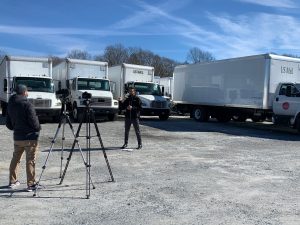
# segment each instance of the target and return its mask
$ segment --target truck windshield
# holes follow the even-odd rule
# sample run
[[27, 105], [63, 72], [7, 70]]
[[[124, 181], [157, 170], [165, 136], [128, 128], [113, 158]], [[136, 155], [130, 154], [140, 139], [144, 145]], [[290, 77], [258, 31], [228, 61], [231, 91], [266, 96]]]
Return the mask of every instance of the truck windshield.
[[158, 84], [150, 83], [142, 83], [136, 82], [135, 81], [134, 86], [136, 90], [139, 94], [150, 95], [162, 95], [161, 92], [160, 86]]
[[46, 92], [53, 93], [54, 91], [54, 87], [51, 79], [46, 78], [34, 77], [16, 77], [15, 80], [15, 85], [16, 87], [19, 83], [20, 84], [26, 85], [29, 92]]
[[110, 87], [109, 82], [108, 80], [96, 79], [82, 78], [78, 78], [78, 83], [77, 81], [78, 86], [78, 90], [97, 90], [110, 91]]

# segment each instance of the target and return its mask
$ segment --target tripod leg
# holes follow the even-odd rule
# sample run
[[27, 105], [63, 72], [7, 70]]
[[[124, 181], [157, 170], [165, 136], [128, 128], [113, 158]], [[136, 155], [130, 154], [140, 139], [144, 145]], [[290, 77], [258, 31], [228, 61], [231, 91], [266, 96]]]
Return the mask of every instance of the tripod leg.
[[89, 109], [87, 109], [86, 118], [86, 149], [87, 147], [86, 156], [88, 166], [86, 174], [86, 198], [89, 199], [90, 195], [90, 190], [91, 178], [90, 174], [91, 170], [91, 158], [90, 154], [91, 142], [90, 144], [91, 137], [90, 120], [90, 116]]
[[54, 136], [51, 142], [51, 145], [47, 156], [44, 164], [42, 168], [42, 171], [39, 177], [37, 184], [37, 186], [34, 192], [33, 196], [36, 196], [37, 194], [38, 189], [40, 185], [40, 182], [42, 177], [48, 161], [54, 145], [58, 134], [61, 127], [61, 125], [63, 118], [61, 118], [59, 122], [58, 127]]
[[[78, 139], [79, 135], [82, 125], [83, 121], [80, 123], [77, 131], [75, 135], [75, 132], [73, 126], [70, 120], [69, 116], [67, 116], [66, 119], [66, 121], [69, 125], [73, 135], [75, 139], [72, 145], [72, 147], [69, 155], [67, 159], [67, 163], [62, 176], [59, 184], [61, 185], [63, 181], [70, 161], [75, 147], [75, 144], [77, 144], [77, 146], [81, 155], [83, 161], [86, 169], [88, 173], [88, 165], [84, 157], [81, 146], [80, 145]], [[91, 179], [91, 183], [94, 190], [95, 188], [95, 187], [92, 180]]]
[[77, 130], [76, 135], [74, 135], [73, 129], [72, 131], [75, 138], [70, 151], [69, 156], [68, 156], [66, 165], [62, 175], [61, 178], [59, 185], [61, 185], [63, 181], [66, 174], [67, 169], [73, 153], [75, 146], [76, 142], [78, 145], [78, 139], [80, 131], [82, 124], [83, 121], [81, 121]]
[[59, 178], [63, 177], [62, 176], [62, 171], [63, 157], [64, 149], [65, 133], [65, 129], [66, 119], [66, 115], [64, 115], [63, 123], [62, 132], [62, 141], [61, 156], [61, 160], [60, 169], [60, 173]]
[[94, 111], [91, 112], [92, 116], [92, 121], [94, 124], [96, 130], [97, 136], [99, 140], [103, 154], [104, 157], [108, 168], [110, 175], [112, 183], [113, 182], [115, 181], [113, 176], [112, 172], [107, 156], [103, 143], [100, 133], [100, 132], [97, 125], [94, 113], [92, 112]]

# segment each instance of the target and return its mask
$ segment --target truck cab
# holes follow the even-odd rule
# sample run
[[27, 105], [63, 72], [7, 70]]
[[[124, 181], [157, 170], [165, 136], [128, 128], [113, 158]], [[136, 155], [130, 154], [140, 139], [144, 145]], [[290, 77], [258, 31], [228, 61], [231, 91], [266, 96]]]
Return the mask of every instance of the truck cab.
[[15, 87], [19, 84], [23, 84], [27, 86], [29, 95], [28, 99], [33, 105], [39, 118], [52, 118], [56, 120], [60, 114], [61, 103], [56, 97], [54, 92], [54, 88], [52, 76], [52, 63], [51, 59], [47, 58], [22, 57], [16, 56], [5, 56], [0, 64], [0, 98], [1, 102], [2, 114], [4, 116], [6, 115], [7, 107], [8, 102], [10, 97], [14, 92]]
[[111, 83], [108, 77], [108, 63], [104, 62], [66, 58], [66, 59], [53, 68], [53, 76], [56, 82], [57, 82], [55, 86], [58, 90], [63, 89], [68, 89], [69, 94], [67, 108], [72, 114], [75, 121], [80, 121], [84, 111], [85, 106], [82, 95], [85, 91], [92, 95], [90, 102], [90, 106], [93, 110], [96, 117], [107, 117], [111, 121], [116, 118], [118, 111], [118, 101], [113, 99]]
[[141, 115], [150, 116], [158, 116], [162, 120], [167, 120], [170, 114], [169, 101], [165, 98], [164, 98], [159, 84], [150, 82], [129, 82], [125, 84], [125, 93], [128, 93], [128, 88], [133, 86], [136, 90], [137, 95], [138, 95], [142, 102], [142, 108]]
[[90, 105], [93, 109], [96, 115], [107, 115], [110, 121], [114, 120], [118, 110], [118, 101], [114, 100], [112, 94], [110, 86], [110, 82], [108, 79], [104, 79], [85, 77], [76, 77], [69, 81], [70, 85], [70, 96], [72, 111], [73, 118], [76, 120], [80, 120], [83, 114], [84, 106], [85, 108], [84, 100], [82, 97], [83, 92], [89, 92], [92, 96]]
[[53, 117], [53, 120], [57, 118], [60, 112], [61, 107], [61, 103], [56, 97], [54, 93], [54, 85], [52, 79], [49, 77], [34, 76], [22, 77], [17, 77], [17, 76], [13, 78], [12, 87], [13, 91], [18, 84], [23, 84], [27, 86], [28, 92], [28, 101], [32, 103], [35, 108], [37, 114], [40, 118], [44, 118]]
[[277, 88], [275, 94], [273, 102], [273, 111], [274, 115], [273, 120], [274, 123], [279, 124], [287, 123], [291, 126], [298, 129], [299, 132], [300, 130], [300, 83], [280, 83]]

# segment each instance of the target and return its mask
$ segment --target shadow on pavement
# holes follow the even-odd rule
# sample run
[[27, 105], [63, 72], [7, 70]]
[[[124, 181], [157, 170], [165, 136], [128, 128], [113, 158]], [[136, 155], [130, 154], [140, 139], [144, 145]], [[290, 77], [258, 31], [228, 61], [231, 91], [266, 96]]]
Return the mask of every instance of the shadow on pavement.
[[279, 140], [290, 141], [300, 141], [300, 136], [297, 131], [287, 127], [282, 127], [274, 125], [270, 123], [263, 123], [243, 122], [245, 123], [231, 121], [227, 123], [220, 123], [212, 119], [208, 122], [198, 122], [188, 117], [171, 117], [166, 121], [161, 121], [155, 118], [142, 118], [140, 122], [142, 125], [163, 130], [170, 132], [214, 132], [237, 136], [243, 136], [254, 137], [258, 138]]

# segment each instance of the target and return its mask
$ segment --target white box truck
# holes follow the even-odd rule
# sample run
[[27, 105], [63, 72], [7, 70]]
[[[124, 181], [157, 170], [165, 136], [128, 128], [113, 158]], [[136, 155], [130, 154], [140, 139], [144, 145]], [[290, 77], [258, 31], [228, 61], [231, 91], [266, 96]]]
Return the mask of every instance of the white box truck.
[[1, 62], [0, 67], [0, 96], [2, 112], [2, 115], [6, 115], [8, 101], [10, 96], [14, 93], [14, 90], [17, 84], [25, 84], [28, 88], [28, 99], [34, 106], [36, 110], [37, 114], [40, 118], [52, 118], [57, 119], [60, 113], [61, 106], [61, 102], [56, 98], [54, 91], [54, 87], [52, 77], [52, 63], [51, 59], [47, 58], [21, 57], [15, 56], [5, 56]]
[[170, 114], [170, 110], [168, 102], [163, 96], [159, 84], [154, 83], [154, 67], [144, 66], [140, 65], [128, 64], [123, 63], [122, 65], [114, 66], [108, 68], [110, 78], [115, 84], [115, 88], [114, 97], [118, 99], [121, 98], [123, 99], [128, 92], [128, 87], [134, 87], [138, 95], [142, 102], [142, 108], [141, 115], [150, 116], [158, 116], [162, 120], [167, 120]]
[[118, 101], [113, 99], [110, 82], [108, 78], [108, 62], [103, 62], [87, 60], [83, 60], [66, 58], [65, 60], [53, 68], [53, 76], [56, 86], [55, 84], [57, 90], [64, 89], [69, 89], [70, 96], [68, 97], [70, 101], [69, 108], [72, 111], [72, 115], [75, 120], [79, 121], [83, 115], [85, 105], [82, 96], [84, 92], [92, 93], [91, 106], [96, 116], [107, 116], [110, 121], [113, 121], [116, 117], [118, 113]]
[[287, 121], [291, 125], [295, 127], [300, 126], [300, 59], [270, 54], [263, 54], [252, 56], [228, 59], [198, 64], [177, 66], [174, 71], [174, 81], [173, 100], [176, 105], [178, 111], [191, 113], [192, 117], [199, 121], [207, 121], [209, 117], [213, 117], [222, 122], [230, 121], [233, 118], [240, 121], [244, 121], [248, 118], [252, 118], [253, 121], [259, 121], [271, 116], [277, 122]]
[[162, 88], [164, 91], [164, 96], [170, 97], [172, 99], [173, 88], [174, 84], [173, 81], [173, 77], [162, 77], [159, 79], [159, 83], [161, 87], [164, 87]]

